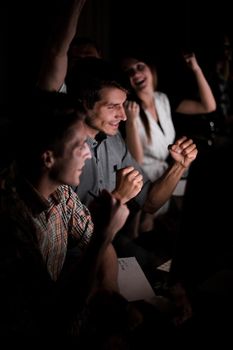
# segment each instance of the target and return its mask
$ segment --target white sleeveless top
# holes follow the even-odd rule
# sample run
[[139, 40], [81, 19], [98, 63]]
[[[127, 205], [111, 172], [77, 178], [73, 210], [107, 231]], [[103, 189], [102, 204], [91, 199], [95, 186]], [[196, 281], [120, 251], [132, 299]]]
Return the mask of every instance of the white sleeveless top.
[[138, 130], [143, 147], [144, 153], [144, 159], [142, 165], [143, 169], [150, 179], [152, 181], [153, 181], [160, 177], [168, 166], [166, 159], [169, 156], [168, 145], [173, 143], [175, 139], [175, 129], [173, 124], [171, 112], [170, 105], [168, 98], [165, 93], [159, 92], [155, 92], [154, 96], [156, 108], [160, 124], [160, 126], [146, 109], [145, 112], [148, 118], [149, 123], [151, 132], [151, 141], [152, 142], [148, 143], [146, 132], [140, 117], [138, 114], [137, 120]]

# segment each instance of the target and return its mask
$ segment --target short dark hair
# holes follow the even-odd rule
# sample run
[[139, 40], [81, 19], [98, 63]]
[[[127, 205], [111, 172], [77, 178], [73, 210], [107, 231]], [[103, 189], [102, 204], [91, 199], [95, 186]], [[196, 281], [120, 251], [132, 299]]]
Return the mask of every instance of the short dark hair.
[[79, 101], [75, 101], [66, 94], [54, 92], [37, 92], [30, 100], [26, 107], [23, 107], [22, 119], [15, 124], [16, 126], [15, 130], [16, 150], [15, 154], [17, 162], [25, 167], [30, 159], [30, 166], [34, 165], [35, 167], [39, 166], [41, 157], [44, 151], [51, 150], [57, 155], [62, 154], [65, 140], [72, 131], [72, 126], [78, 121], [83, 121], [85, 117], [85, 112], [82, 105]]

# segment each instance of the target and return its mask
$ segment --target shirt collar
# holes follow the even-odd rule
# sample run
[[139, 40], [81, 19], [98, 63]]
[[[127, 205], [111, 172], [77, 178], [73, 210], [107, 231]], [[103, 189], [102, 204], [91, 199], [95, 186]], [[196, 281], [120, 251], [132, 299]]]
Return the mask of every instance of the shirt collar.
[[104, 141], [107, 137], [107, 135], [105, 133], [101, 132], [99, 132], [96, 137], [95, 139], [94, 139], [90, 137], [87, 138], [87, 144], [88, 144], [90, 148], [94, 148], [101, 144], [103, 140]]

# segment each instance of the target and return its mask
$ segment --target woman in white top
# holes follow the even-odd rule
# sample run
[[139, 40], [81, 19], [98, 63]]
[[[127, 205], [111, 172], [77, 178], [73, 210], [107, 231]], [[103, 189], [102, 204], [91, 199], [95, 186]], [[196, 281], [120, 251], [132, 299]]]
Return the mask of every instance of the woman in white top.
[[[130, 84], [136, 96], [136, 101], [126, 101], [125, 107], [127, 118], [125, 128], [127, 144], [133, 156], [142, 167], [150, 179], [153, 181], [161, 176], [164, 172], [168, 165], [167, 160], [169, 153], [168, 146], [174, 142], [175, 136], [175, 129], [173, 124], [170, 104], [167, 95], [161, 92], [156, 91], [157, 87], [157, 75], [155, 67], [133, 57], [128, 57], [123, 60], [122, 66], [129, 78]], [[216, 108], [216, 103], [208, 83], [198, 63], [194, 54], [184, 57], [187, 63], [194, 73], [197, 83], [200, 99], [199, 101], [185, 99], [180, 102], [174, 112], [186, 114], [199, 114], [213, 112]], [[161, 213], [165, 212], [168, 207], [168, 202], [160, 212]]]

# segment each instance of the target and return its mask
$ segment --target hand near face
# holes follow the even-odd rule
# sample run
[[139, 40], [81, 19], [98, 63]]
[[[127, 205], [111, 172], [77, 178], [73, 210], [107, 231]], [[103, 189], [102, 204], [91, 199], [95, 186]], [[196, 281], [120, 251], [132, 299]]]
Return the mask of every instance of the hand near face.
[[192, 139], [188, 139], [187, 137], [183, 137], [179, 139], [173, 144], [168, 147], [171, 155], [174, 160], [179, 163], [185, 168], [188, 168], [193, 161], [194, 161], [196, 157], [198, 152], [195, 144]]
[[127, 121], [129, 121], [133, 122], [137, 117], [139, 113], [139, 104], [134, 101], [126, 101], [124, 104], [125, 112], [127, 117]]

